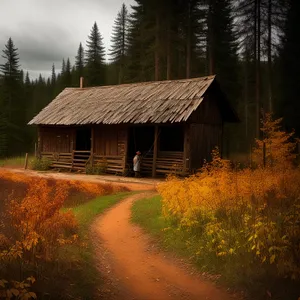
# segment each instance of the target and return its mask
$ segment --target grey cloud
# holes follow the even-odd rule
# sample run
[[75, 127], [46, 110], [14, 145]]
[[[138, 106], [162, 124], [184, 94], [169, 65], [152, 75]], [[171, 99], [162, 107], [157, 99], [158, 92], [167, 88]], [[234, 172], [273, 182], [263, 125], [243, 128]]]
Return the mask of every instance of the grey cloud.
[[[52, 63], [54, 63], [57, 71], [60, 71], [62, 59], [69, 57], [73, 64], [80, 41], [85, 47], [86, 39], [95, 20], [98, 24], [100, 31], [104, 38], [104, 42], [107, 50], [109, 48], [111, 29], [115, 18], [124, 0], [49, 0], [9, 0], [0, 2], [0, 50], [2, 50], [10, 36], [19, 50], [21, 67], [25, 70], [29, 70], [32, 77], [36, 78], [40, 72], [45, 76], [48, 76], [51, 69]], [[125, 2], [128, 6], [134, 2], [134, 0], [125, 0]], [[0, 64], [4, 60], [0, 56]], [[10, 19], [14, 19], [13, 24]]]

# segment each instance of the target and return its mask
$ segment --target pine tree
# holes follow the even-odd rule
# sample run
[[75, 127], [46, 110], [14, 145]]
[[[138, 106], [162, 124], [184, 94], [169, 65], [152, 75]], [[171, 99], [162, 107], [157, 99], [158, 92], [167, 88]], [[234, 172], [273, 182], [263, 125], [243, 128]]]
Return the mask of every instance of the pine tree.
[[71, 64], [69, 59], [68, 57], [65, 69], [65, 81], [64, 83], [66, 87], [70, 87], [72, 84], [71, 68]]
[[130, 15], [129, 23], [128, 42], [128, 64], [126, 72], [126, 81], [133, 82], [141, 81], [145, 81], [150, 78], [146, 73], [146, 58], [144, 54], [146, 46], [145, 37], [146, 30], [145, 27], [145, 5], [142, 0], [136, 0], [134, 5], [131, 6], [132, 12]]
[[110, 54], [112, 62], [118, 66], [118, 82], [119, 84], [124, 82], [124, 71], [127, 52], [128, 46], [128, 38], [127, 34], [128, 30], [128, 22], [129, 20], [127, 6], [123, 3], [121, 10], [118, 14], [114, 24], [112, 36], [111, 41], [112, 45], [111, 47]]
[[96, 86], [105, 84], [105, 63], [104, 65], [105, 59], [105, 52], [101, 34], [98, 29], [97, 23], [95, 22], [88, 37], [86, 55], [86, 67], [87, 81], [89, 86]]
[[184, 64], [185, 68], [181, 71], [180, 70], [177, 76], [182, 77], [184, 73], [184, 78], [189, 78], [192, 76], [196, 76], [198, 77], [205, 74], [205, 66], [204, 62], [206, 57], [205, 58], [206, 46], [206, 35], [209, 34], [205, 31], [204, 27], [210, 27], [207, 23], [208, 7], [203, 0], [190, 0], [183, 2], [182, 7], [178, 6], [181, 12], [181, 22], [179, 22], [179, 35], [181, 39], [181, 50], [183, 54], [178, 53], [178, 58], [182, 55], [184, 56]]
[[249, 73], [247, 76], [252, 86], [247, 89], [254, 93], [249, 95], [249, 100], [248, 107], [252, 117], [248, 118], [256, 120], [250, 124], [249, 128], [253, 128], [253, 133], [251, 133], [252, 138], [259, 137], [260, 133], [261, 102], [261, 94], [260, 92], [261, 84], [260, 80], [261, 76], [261, 27], [261, 0], [248, 1], [246, 0], [238, 0], [237, 13], [239, 17], [238, 33], [241, 40], [242, 40], [241, 47], [242, 52], [246, 53], [249, 60], [247, 71]]
[[48, 104], [50, 100], [49, 95], [47, 92], [47, 87], [45, 77], [44, 79], [40, 73], [39, 76], [37, 80], [35, 81], [34, 86], [32, 100], [32, 109], [33, 115], [35, 115], [39, 112]]
[[20, 70], [18, 49], [14, 45], [13, 41], [10, 37], [3, 51], [4, 64], [0, 65], [0, 70], [3, 76], [2, 80], [0, 108], [1, 114], [1, 126], [0, 138], [3, 143], [1, 148], [2, 155], [5, 155], [7, 150], [11, 154], [17, 154], [21, 148], [20, 148], [23, 138], [23, 130], [25, 123], [24, 112], [25, 106], [23, 96], [21, 70]]
[[58, 93], [60, 92], [67, 87], [67, 75], [68, 77], [67, 66], [64, 58], [62, 61], [61, 71], [60, 73], [60, 77], [59, 81], [57, 78], [57, 88]]
[[132, 10], [129, 21], [129, 30], [128, 39], [129, 43], [128, 52], [128, 81], [140, 81], [159, 80], [164, 78], [164, 55], [165, 43], [163, 39], [163, 34], [165, 30], [162, 25], [163, 21], [164, 7], [163, 2], [147, 0], [136, 0], [136, 5], [131, 6]]
[[63, 58], [61, 70], [61, 75], [63, 76], [66, 70], [66, 66], [65, 59]]
[[280, 53], [281, 55], [281, 68], [280, 70], [282, 86], [282, 96], [281, 109], [283, 112], [285, 126], [289, 130], [295, 129], [298, 135], [300, 134], [300, 106], [298, 88], [300, 77], [299, 71], [300, 67], [299, 57], [300, 49], [299, 39], [300, 33], [300, 25], [298, 20], [300, 13], [300, 2], [296, 0], [289, 0], [288, 7], [288, 13], [286, 21], [282, 43], [283, 43], [283, 47]]
[[82, 43], [80, 43], [79, 46], [76, 57], [75, 58], [75, 76], [74, 80], [76, 84], [75, 85], [75, 86], [79, 84], [80, 78], [84, 76], [84, 49], [82, 45]]
[[51, 74], [50, 83], [49, 92], [51, 96], [52, 100], [53, 99], [55, 98], [57, 94], [56, 94], [57, 78], [55, 67], [55, 66], [56, 65], [52, 64]]
[[203, 42], [205, 34], [204, 29], [205, 13], [204, 6], [201, 0], [175, 1], [168, 0], [162, 1], [138, 0], [132, 8], [132, 12], [130, 16], [130, 22], [128, 56], [128, 68], [130, 81], [139, 81], [169, 79], [183, 78], [204, 75], [205, 71], [204, 69], [205, 63], [204, 49], [205, 43]]
[[209, 9], [211, 16], [210, 15], [211, 20], [208, 21], [208, 55], [210, 63], [209, 72], [211, 74], [217, 74], [218, 80], [221, 84], [224, 91], [233, 103], [231, 104], [236, 104], [237, 97], [238, 71], [237, 41], [237, 39], [233, 27], [233, 11], [231, 3], [231, 0], [215, 0], [211, 1]]
[[55, 87], [56, 81], [56, 75], [55, 66], [53, 63], [51, 73], [51, 83], [52, 87]]

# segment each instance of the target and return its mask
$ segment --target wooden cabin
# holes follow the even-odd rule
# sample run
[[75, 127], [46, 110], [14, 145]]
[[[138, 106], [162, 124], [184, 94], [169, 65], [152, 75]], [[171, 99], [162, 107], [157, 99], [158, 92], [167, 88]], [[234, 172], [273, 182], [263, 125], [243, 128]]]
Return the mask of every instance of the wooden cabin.
[[83, 88], [81, 83], [80, 88], [67, 88], [63, 91], [28, 124], [38, 126], [38, 152], [40, 156], [49, 158], [52, 162], [52, 167], [57, 168], [75, 170], [84, 170], [88, 166], [104, 166], [107, 173], [124, 174], [132, 168], [132, 159], [138, 149], [142, 154], [142, 162], [141, 173], [146, 176], [165, 175], [174, 172], [178, 174], [187, 174], [192, 173], [203, 165], [204, 160], [210, 161], [212, 150], [217, 146], [222, 150], [222, 135], [224, 122], [236, 122], [238, 118], [222, 91], [214, 76], [200, 78], [129, 84]]

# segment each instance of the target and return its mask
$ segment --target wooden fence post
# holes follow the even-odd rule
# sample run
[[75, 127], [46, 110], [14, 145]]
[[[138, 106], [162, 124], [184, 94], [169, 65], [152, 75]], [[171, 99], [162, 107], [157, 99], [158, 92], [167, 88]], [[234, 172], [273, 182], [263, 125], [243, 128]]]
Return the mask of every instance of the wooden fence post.
[[26, 153], [25, 158], [24, 170], [25, 169], [27, 169], [28, 163], [28, 153]]
[[35, 158], [37, 158], [37, 143], [35, 141]]

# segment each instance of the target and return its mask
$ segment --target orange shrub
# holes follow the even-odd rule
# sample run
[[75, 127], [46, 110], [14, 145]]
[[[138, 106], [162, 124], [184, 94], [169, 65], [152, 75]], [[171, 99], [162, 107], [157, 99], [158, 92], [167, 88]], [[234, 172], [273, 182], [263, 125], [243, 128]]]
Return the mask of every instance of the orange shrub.
[[[61, 208], [68, 205], [73, 206], [89, 199], [119, 191], [124, 188], [115, 187], [109, 184], [93, 183], [83, 181], [46, 179], [38, 176], [35, 177], [25, 174], [6, 171], [0, 171], [0, 274], [4, 274], [7, 270], [11, 270], [13, 279], [16, 269], [18, 270], [17, 274], [21, 274], [20, 281], [27, 277], [26, 270], [35, 271], [40, 274], [42, 265], [46, 265], [51, 261], [56, 261], [58, 250], [61, 246], [78, 242], [77, 228], [77, 221], [71, 211], [62, 212]], [[0, 276], [0, 295], [10, 295], [12, 290], [20, 295], [16, 286], [27, 284], [29, 283], [1, 280]], [[24, 297], [28, 296], [33, 294], [28, 292]], [[5, 190], [1, 191], [2, 186]]]

